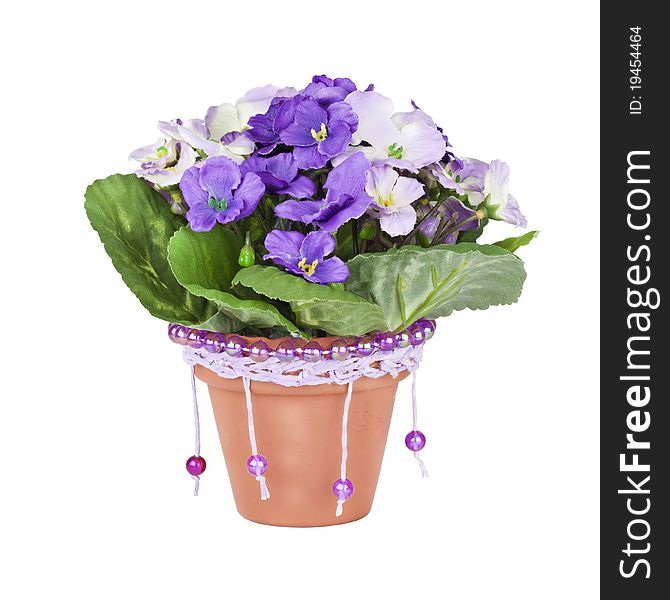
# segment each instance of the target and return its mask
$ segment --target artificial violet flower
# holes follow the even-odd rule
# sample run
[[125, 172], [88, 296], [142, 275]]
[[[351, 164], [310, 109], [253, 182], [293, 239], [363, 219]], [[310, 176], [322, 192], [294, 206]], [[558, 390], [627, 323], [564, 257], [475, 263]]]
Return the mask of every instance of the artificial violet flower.
[[491, 218], [504, 221], [517, 226], [526, 227], [527, 223], [526, 217], [521, 213], [517, 201], [508, 193], [509, 181], [509, 166], [505, 163], [499, 160], [494, 160], [490, 164], [484, 179], [484, 188], [483, 193], [485, 200], [485, 205], [488, 214]]
[[322, 167], [332, 158], [342, 153], [349, 144], [358, 125], [358, 118], [350, 105], [344, 102], [337, 102], [330, 104], [326, 110], [319, 105], [317, 101], [309, 98], [296, 104], [293, 123], [284, 129], [279, 135], [280, 141], [287, 145], [294, 147], [293, 153], [299, 167], [305, 169], [317, 169]]
[[272, 99], [278, 96], [291, 97], [298, 92], [293, 88], [282, 88], [272, 85], [254, 88], [248, 92], [234, 104], [226, 103], [216, 106], [210, 107], [205, 118], [205, 123], [211, 136], [216, 139], [221, 139], [226, 133], [244, 131], [248, 126], [248, 121], [252, 116], [266, 112], [270, 106]]
[[201, 119], [193, 119], [187, 120], [175, 119], [168, 122], [158, 122], [159, 129], [165, 135], [187, 143], [192, 147], [203, 152], [208, 156], [226, 156], [239, 164], [256, 149], [252, 140], [238, 132], [229, 132], [219, 139], [214, 139], [207, 126], [206, 122]]
[[484, 190], [484, 179], [489, 167], [487, 163], [476, 159], [468, 158], [454, 159], [445, 165], [441, 163], [435, 163], [429, 166], [431, 172], [438, 180], [443, 187], [454, 190], [458, 195], [467, 195], [469, 203], [476, 207], [485, 199]]
[[252, 156], [239, 166], [243, 175], [249, 172], [255, 172], [263, 182], [268, 192], [290, 196], [301, 199], [312, 197], [316, 191], [315, 183], [307, 176], [298, 174], [298, 167], [291, 153], [282, 153], [269, 158], [257, 155]]
[[410, 233], [416, 222], [417, 215], [412, 203], [424, 195], [423, 185], [415, 179], [407, 177], [400, 177], [396, 171], [390, 166], [372, 167], [367, 176], [366, 191], [373, 199], [371, 211], [379, 217], [381, 229], [393, 237]]
[[279, 217], [310, 224], [317, 224], [323, 231], [334, 232], [347, 221], [357, 218], [364, 214], [370, 205], [372, 199], [365, 190], [366, 180], [366, 173], [371, 165], [365, 156], [360, 152], [353, 155], [332, 170], [329, 174], [324, 185], [328, 190], [326, 197], [323, 201], [298, 200], [288, 200], [278, 205], [275, 209], [275, 214]]
[[306, 236], [299, 232], [274, 230], [267, 235], [264, 244], [269, 253], [263, 259], [269, 259], [292, 273], [303, 276], [308, 281], [321, 284], [338, 283], [344, 282], [349, 275], [349, 271], [346, 265], [341, 259], [335, 257], [323, 259], [335, 251], [336, 243], [334, 237], [322, 231], [309, 232]]
[[478, 218], [478, 213], [468, 208], [456, 198], [450, 197], [443, 204], [441, 208], [443, 209], [447, 219], [453, 219], [454, 223], [449, 229], [458, 228], [451, 232], [440, 241], [445, 244], [455, 244], [457, 240], [460, 231], [477, 229], [481, 223]]
[[[351, 142], [354, 147], [347, 150], [345, 155], [362, 150], [375, 166], [390, 165], [416, 172], [421, 168], [442, 159], [446, 151], [446, 144], [441, 133], [432, 120], [422, 111], [416, 109], [410, 113], [393, 113], [393, 104], [391, 100], [374, 91], [365, 92], [355, 91], [347, 96], [346, 102], [351, 105], [359, 120], [359, 126], [352, 136]], [[337, 157], [332, 164], [340, 162], [345, 157]], [[367, 142], [370, 146], [357, 146], [363, 142]]]
[[136, 175], [162, 188], [178, 184], [186, 171], [195, 165], [196, 155], [193, 149], [187, 144], [171, 140], [167, 141], [162, 139], [152, 145], [139, 149], [130, 154], [130, 160], [141, 160], [141, 168], [136, 171]]
[[296, 106], [309, 98], [302, 95], [294, 95], [290, 97], [277, 96], [271, 102], [269, 107], [265, 113], [255, 115], [249, 118], [248, 123], [249, 129], [245, 131], [245, 136], [262, 146], [258, 153], [265, 155], [271, 153], [280, 142], [280, 133], [293, 123]]
[[325, 108], [336, 102], [343, 101], [347, 95], [357, 89], [356, 85], [348, 78], [338, 78], [332, 79], [324, 75], [312, 77], [312, 81], [301, 93], [312, 98]]
[[159, 138], [155, 143], [137, 149], [130, 154], [129, 159], [140, 162], [143, 168], [147, 165], [151, 165], [155, 168], [161, 168], [177, 162], [177, 144], [175, 140], [170, 138]]
[[265, 190], [262, 180], [254, 173], [248, 173], [242, 178], [239, 166], [230, 159], [222, 156], [214, 156], [191, 168], [184, 173], [180, 183], [180, 188], [184, 198], [189, 207], [186, 217], [193, 231], [202, 232], [211, 230], [217, 221], [223, 224], [245, 218], [255, 210]]

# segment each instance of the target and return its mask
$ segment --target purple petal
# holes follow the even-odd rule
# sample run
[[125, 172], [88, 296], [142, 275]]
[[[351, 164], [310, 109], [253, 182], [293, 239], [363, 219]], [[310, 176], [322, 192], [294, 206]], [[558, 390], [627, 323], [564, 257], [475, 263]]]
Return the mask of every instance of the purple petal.
[[320, 105], [327, 106], [342, 101], [347, 96], [349, 92], [342, 88], [334, 87], [323, 87], [320, 89], [315, 91], [310, 94], [306, 91], [307, 94], [312, 96]]
[[240, 212], [236, 217], [240, 219], [247, 217], [255, 210], [261, 198], [265, 192], [265, 187], [259, 176], [254, 173], [247, 173], [239, 186], [235, 191], [233, 200], [241, 202], [242, 206]]
[[[475, 215], [475, 212], [465, 206], [457, 198], [449, 197], [444, 204], [445, 213], [448, 219], [452, 218], [453, 214], [458, 214], [456, 222], [459, 223]], [[477, 229], [479, 226], [479, 220], [474, 220], [460, 228], [460, 230], [464, 230]]]
[[304, 273], [301, 269], [297, 267], [297, 263], [299, 262], [299, 258], [294, 258], [283, 255], [266, 254], [263, 257], [264, 260], [272, 260], [276, 264], [285, 268], [285, 270], [298, 275], [304, 275]]
[[285, 218], [290, 220], [303, 222], [308, 224], [312, 222], [314, 218], [323, 205], [323, 201], [314, 201], [304, 200], [300, 201], [294, 200], [288, 200], [275, 207], [275, 215], [281, 218]]
[[192, 207], [203, 204], [206, 206], [208, 202], [209, 196], [207, 192], [200, 186], [200, 167], [194, 166], [186, 170], [183, 175], [179, 184], [180, 189], [188, 206]]
[[200, 169], [200, 186], [207, 191], [210, 195], [218, 200], [225, 199], [229, 201], [232, 195], [232, 190], [239, 185], [241, 176], [239, 166], [229, 158], [222, 156], [213, 156], [204, 161]]
[[281, 193], [300, 199], [309, 198], [313, 196], [316, 192], [316, 187], [313, 181], [308, 176], [300, 175], [286, 187], [281, 190]]
[[268, 171], [262, 171], [257, 173], [266, 187], [266, 189], [272, 192], [279, 192], [286, 187], [286, 182], [276, 177]]
[[371, 168], [371, 163], [362, 152], [358, 152], [348, 158], [329, 173], [324, 185], [328, 190], [328, 199], [335, 198], [342, 194], [347, 194], [351, 196], [356, 196], [365, 188], [367, 171]]
[[319, 144], [319, 152], [329, 157], [333, 157], [338, 155], [343, 152], [351, 140], [351, 131], [348, 125], [342, 121], [336, 121], [328, 127], [328, 136], [324, 141]]
[[243, 176], [250, 172], [258, 173], [266, 170], [267, 166], [268, 159], [264, 157], [254, 154], [239, 165], [241, 176]]
[[[311, 128], [306, 127], [300, 123], [293, 123], [281, 132], [280, 138], [283, 143], [290, 146], [299, 147], [305, 147], [314, 145], [317, 142], [311, 133]], [[316, 129], [320, 130], [320, 125], [318, 125]]]
[[306, 147], [296, 147], [293, 151], [293, 155], [296, 160], [297, 165], [302, 169], [315, 169], [322, 168], [328, 162], [329, 158], [327, 155], [321, 153], [317, 144], [316, 143], [312, 146]]
[[527, 227], [527, 219], [521, 212], [518, 204], [514, 197], [508, 194], [507, 206], [503, 209], [498, 211], [498, 217], [504, 221], [510, 224], [522, 227]]
[[302, 242], [300, 250], [300, 256], [306, 259], [306, 263], [311, 263], [315, 260], [322, 261], [324, 256], [331, 254], [335, 249], [336, 242], [333, 236], [323, 231], [314, 231], [307, 234]]
[[372, 199], [365, 191], [361, 191], [358, 195], [354, 197], [344, 194], [337, 201], [329, 202], [325, 209], [321, 213], [315, 217], [314, 222], [317, 222], [321, 229], [328, 232], [333, 232], [346, 222], [352, 219], [360, 217], [369, 207]]
[[358, 88], [351, 79], [347, 78], [335, 78], [334, 83], [335, 86], [345, 89], [349, 93], [354, 91]]
[[322, 284], [337, 283], [342, 283], [349, 277], [349, 270], [345, 263], [339, 257], [333, 257], [317, 264], [313, 277], [305, 276], [305, 279], [313, 282]]
[[288, 183], [292, 182], [298, 176], [298, 167], [291, 153], [281, 153], [267, 160], [267, 170], [269, 171], [278, 179]]
[[354, 111], [350, 104], [343, 102], [338, 102], [328, 107], [327, 111], [329, 120], [329, 122], [338, 121], [343, 121], [348, 125], [352, 133], [356, 131], [358, 127], [358, 116]]
[[273, 230], [266, 235], [264, 245], [269, 254], [286, 256], [295, 258], [296, 262], [300, 260], [300, 248], [305, 236], [299, 232], [295, 231], [289, 231]]
[[203, 232], [210, 231], [216, 223], [217, 219], [217, 213], [215, 209], [209, 207], [206, 203], [204, 204], [200, 203], [191, 207], [186, 214], [186, 217], [193, 231], [198, 232]]

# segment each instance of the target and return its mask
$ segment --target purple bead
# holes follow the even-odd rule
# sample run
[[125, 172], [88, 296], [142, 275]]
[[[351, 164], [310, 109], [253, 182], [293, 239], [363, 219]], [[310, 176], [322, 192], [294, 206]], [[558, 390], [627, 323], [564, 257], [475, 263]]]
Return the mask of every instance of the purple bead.
[[259, 363], [267, 360], [270, 354], [270, 349], [266, 342], [262, 340], [258, 340], [251, 344], [248, 349], [250, 358], [254, 361]]
[[262, 455], [258, 454], [249, 456], [246, 463], [246, 467], [249, 474], [255, 477], [262, 475], [266, 472], [267, 468], [267, 459]]
[[394, 350], [397, 346], [397, 342], [396, 335], [391, 332], [386, 332], [377, 334], [376, 341], [379, 349], [385, 352], [389, 352]]
[[298, 345], [295, 340], [291, 339], [287, 339], [279, 343], [275, 351], [275, 356], [283, 362], [289, 362], [297, 357], [297, 353]]
[[198, 476], [202, 474], [206, 469], [206, 463], [205, 459], [200, 456], [191, 456], [186, 463], [186, 469], [190, 475], [194, 476]]
[[407, 330], [404, 330], [396, 335], [397, 344], [398, 348], [406, 348], [411, 345], [410, 334]]
[[374, 344], [372, 336], [363, 336], [357, 340], [355, 346], [357, 355], [362, 357], [366, 357], [371, 355], [374, 350]]
[[353, 495], [354, 491], [354, 487], [352, 483], [349, 479], [343, 480], [339, 479], [334, 482], [332, 490], [337, 499], [341, 501], [346, 501]]
[[414, 452], [417, 452], [423, 449], [426, 443], [426, 439], [424, 434], [420, 431], [414, 430], [408, 433], [405, 438], [405, 444], [408, 449]]
[[207, 351], [213, 353], [219, 353], [224, 349], [225, 345], [225, 338], [223, 334], [216, 332], [206, 332], [202, 339], [202, 347]]
[[436, 325], [435, 321], [428, 319], [419, 319], [414, 325], [421, 328], [424, 334], [425, 341], [432, 338], [434, 334]]
[[190, 329], [186, 339], [187, 346], [197, 349], [203, 347], [203, 338], [206, 333], [205, 331], [194, 329]]
[[229, 356], [234, 357], [238, 357], [242, 356], [243, 352], [246, 347], [245, 341], [240, 337], [236, 335], [231, 335], [225, 337], [225, 351]]
[[168, 330], [168, 334], [171, 340], [176, 343], [182, 345], [186, 345], [188, 335], [190, 331], [188, 327], [178, 324], [170, 324]]
[[410, 336], [410, 342], [412, 346], [417, 346], [423, 344], [425, 340], [425, 337], [423, 329], [420, 325], [416, 324], [412, 324], [408, 329]]
[[302, 349], [302, 354], [304, 361], [315, 362], [321, 359], [323, 355], [323, 351], [320, 345], [317, 341], [311, 341], [306, 344]]
[[331, 343], [330, 348], [330, 357], [335, 360], [340, 361], [344, 360], [348, 358], [350, 354], [348, 344], [344, 340], [340, 339], [336, 339]]

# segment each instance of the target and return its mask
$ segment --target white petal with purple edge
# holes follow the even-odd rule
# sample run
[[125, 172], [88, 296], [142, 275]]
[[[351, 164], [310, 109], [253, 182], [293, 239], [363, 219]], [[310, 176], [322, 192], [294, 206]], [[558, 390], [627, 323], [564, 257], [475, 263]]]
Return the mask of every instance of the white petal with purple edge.
[[380, 218], [381, 229], [393, 237], [410, 233], [414, 226], [416, 221], [416, 212], [412, 206], [405, 206], [396, 211], [382, 214]]
[[424, 190], [423, 186], [418, 180], [407, 177], [399, 177], [393, 190], [394, 206], [401, 207], [407, 206], [420, 198], [424, 195]]

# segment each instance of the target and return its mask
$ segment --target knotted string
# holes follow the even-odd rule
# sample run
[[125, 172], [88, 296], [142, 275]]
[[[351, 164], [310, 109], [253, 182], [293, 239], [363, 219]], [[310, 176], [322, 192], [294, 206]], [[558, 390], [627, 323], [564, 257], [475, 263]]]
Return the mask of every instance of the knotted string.
[[[196, 388], [195, 368], [191, 365], [191, 382], [193, 402], [195, 433], [195, 456], [200, 457], [200, 426], [199, 411]], [[198, 496], [199, 490], [200, 477], [197, 475], [191, 475], [195, 482], [194, 489], [194, 496]]]
[[[252, 455], [258, 455], [255, 434], [252, 405], [251, 399], [250, 380], [248, 377], [242, 377], [245, 394], [248, 420], [248, 430], [250, 443], [251, 447]], [[270, 498], [270, 494], [266, 484], [265, 478], [263, 474], [255, 476], [257, 481], [258, 481], [260, 486], [261, 500], [266, 500]]]
[[[417, 405], [416, 382], [417, 378], [416, 371], [413, 371], [412, 376], [412, 387], [411, 391], [412, 395], [412, 403], [413, 425], [413, 431], [417, 431]], [[418, 451], [413, 451], [413, 455], [418, 462], [422, 473], [422, 477], [427, 478], [428, 476], [428, 472], [426, 467], [423, 461], [420, 456]]]
[[[349, 382], [343, 410], [341, 432], [341, 444], [342, 448], [341, 459], [341, 471], [340, 478], [342, 482], [346, 482], [346, 467], [348, 455], [348, 419], [349, 409], [352, 397], [353, 382]], [[338, 497], [336, 512], [336, 517], [341, 516], [343, 511], [343, 505], [346, 500], [340, 499]]]

